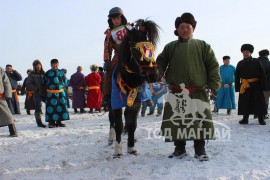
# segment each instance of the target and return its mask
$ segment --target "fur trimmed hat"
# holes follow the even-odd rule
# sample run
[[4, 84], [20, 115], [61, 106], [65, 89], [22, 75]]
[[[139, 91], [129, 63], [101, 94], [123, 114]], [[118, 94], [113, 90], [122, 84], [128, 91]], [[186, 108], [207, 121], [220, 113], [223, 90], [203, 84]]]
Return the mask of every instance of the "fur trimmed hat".
[[230, 56], [223, 56], [223, 60], [225, 60], [230, 59]]
[[36, 60], [32, 63], [33, 67], [34, 67], [39, 64], [42, 65], [40, 61], [38, 59]]
[[[191, 13], [185, 12], [187, 13], [184, 13], [180, 16], [182, 17], [177, 17], [175, 21], [175, 28], [177, 29], [179, 27], [180, 23], [187, 23], [192, 25], [193, 29], [195, 29], [197, 22], [194, 17]], [[176, 29], [174, 32], [174, 33], [177, 37], [178, 35], [178, 33]]]
[[51, 62], [51, 64], [55, 64], [60, 62], [56, 59], [52, 59]]
[[241, 47], [241, 52], [246, 51], [250, 51], [248, 52], [253, 53], [254, 49], [253, 45], [249, 44], [243, 44]]
[[269, 54], [269, 50], [268, 49], [264, 49], [260, 51], [259, 52], [259, 56], [262, 57], [270, 55]]

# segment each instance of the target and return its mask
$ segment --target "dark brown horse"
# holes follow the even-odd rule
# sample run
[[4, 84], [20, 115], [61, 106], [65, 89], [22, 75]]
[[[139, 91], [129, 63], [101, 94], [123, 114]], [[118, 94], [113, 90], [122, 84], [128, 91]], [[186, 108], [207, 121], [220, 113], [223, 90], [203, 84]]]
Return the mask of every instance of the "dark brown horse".
[[[160, 77], [154, 57], [154, 50], [159, 37], [158, 26], [155, 22], [148, 20], [142, 20], [140, 19], [134, 23], [132, 30], [127, 29], [127, 34], [120, 47], [118, 63], [114, 71], [113, 76], [114, 82], [113, 80], [112, 99], [112, 108], [109, 113], [109, 116], [111, 124], [111, 131], [115, 130], [116, 138], [114, 155], [118, 157], [122, 155], [122, 148], [121, 135], [123, 130], [122, 111], [122, 107], [125, 107], [124, 113], [125, 121], [125, 130], [127, 131], [128, 137], [127, 152], [134, 155], [138, 153], [134, 147], [134, 135], [137, 125], [137, 118], [141, 107], [140, 94], [138, 91], [139, 87], [145, 82], [149, 83], [158, 81]], [[114, 105], [115, 102], [114, 97], [118, 97], [120, 93], [121, 100], [125, 105], [119, 108], [119, 104]], [[114, 90], [114, 86], [119, 90]]]

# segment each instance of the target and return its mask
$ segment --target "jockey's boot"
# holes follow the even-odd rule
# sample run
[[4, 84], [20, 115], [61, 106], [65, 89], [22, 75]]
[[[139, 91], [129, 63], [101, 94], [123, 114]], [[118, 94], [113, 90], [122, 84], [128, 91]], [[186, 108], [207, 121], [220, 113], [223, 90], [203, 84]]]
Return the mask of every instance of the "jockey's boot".
[[41, 113], [39, 112], [35, 112], [35, 117], [38, 128], [39, 127], [45, 128], [47, 126], [43, 124], [41, 120]]
[[9, 124], [8, 126], [11, 138], [12, 137], [18, 137], [16, 129], [14, 124]]
[[193, 156], [201, 161], [208, 161], [209, 159], [209, 158], [206, 153], [205, 150], [205, 141], [203, 140], [194, 140], [194, 142], [195, 156]]
[[266, 123], [264, 119], [264, 115], [259, 115], [258, 118], [259, 124], [262, 125], [266, 125]]
[[238, 122], [241, 124], [248, 124], [249, 115], [243, 115], [243, 119]]
[[58, 120], [57, 122], [56, 120], [56, 127], [65, 127], [67, 126], [60, 121], [62, 120]]

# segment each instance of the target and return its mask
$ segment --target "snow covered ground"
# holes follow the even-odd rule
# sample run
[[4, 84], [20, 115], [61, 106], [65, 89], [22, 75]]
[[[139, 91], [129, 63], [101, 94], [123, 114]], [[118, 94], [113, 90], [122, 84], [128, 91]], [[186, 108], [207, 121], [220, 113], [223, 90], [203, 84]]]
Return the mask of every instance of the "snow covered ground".
[[[37, 127], [34, 119], [34, 115], [26, 115], [23, 105], [24, 97], [20, 97], [21, 103], [22, 115], [15, 115], [17, 131], [20, 137], [14, 138], [9, 137], [8, 128], [4, 127], [0, 128], [0, 179], [73, 179], [188, 179], [270, 179], [270, 123], [268, 119], [266, 126], [258, 125], [258, 121], [250, 117], [250, 124], [246, 125], [241, 125], [237, 123], [242, 117], [237, 115], [236, 110], [232, 111], [232, 116], [227, 116], [225, 110], [213, 115], [216, 122], [216, 129], [221, 130], [217, 140], [209, 141], [206, 147], [207, 152], [210, 158], [209, 162], [201, 162], [194, 158], [194, 150], [192, 141], [187, 143], [187, 150], [188, 156], [182, 159], [169, 159], [168, 156], [174, 149], [173, 143], [166, 143], [158, 135], [162, 117], [151, 116], [141, 117], [138, 118], [138, 127], [136, 133], [137, 140], [136, 147], [139, 154], [136, 156], [126, 154], [126, 136], [123, 135], [124, 142], [123, 147], [124, 154], [122, 158], [118, 159], [112, 159], [114, 145], [108, 147], [107, 143], [109, 124], [106, 114], [102, 116], [87, 114], [75, 114], [70, 110], [71, 120], [64, 122], [68, 127], [51, 129]], [[224, 130], [225, 136], [222, 136], [222, 129]]]

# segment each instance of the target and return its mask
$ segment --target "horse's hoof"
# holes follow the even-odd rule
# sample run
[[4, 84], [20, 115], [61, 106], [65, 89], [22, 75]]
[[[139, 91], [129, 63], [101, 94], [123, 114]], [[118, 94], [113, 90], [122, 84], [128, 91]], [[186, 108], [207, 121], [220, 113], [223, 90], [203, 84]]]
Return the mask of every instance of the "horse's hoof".
[[119, 158], [123, 155], [121, 154], [114, 154], [113, 157], [113, 159]]
[[108, 143], [108, 145], [111, 141], [113, 144], [113, 142], [115, 138], [115, 129], [113, 128], [111, 128], [109, 132]]
[[109, 146], [113, 144], [114, 141], [108, 141], [108, 144]]
[[129, 154], [136, 155], [138, 154], [136, 149], [133, 147], [128, 147], [128, 151], [127, 151]]
[[115, 144], [115, 148], [114, 155], [118, 156], [123, 154], [122, 151], [122, 143], [120, 142], [121, 143], [116, 142]]

